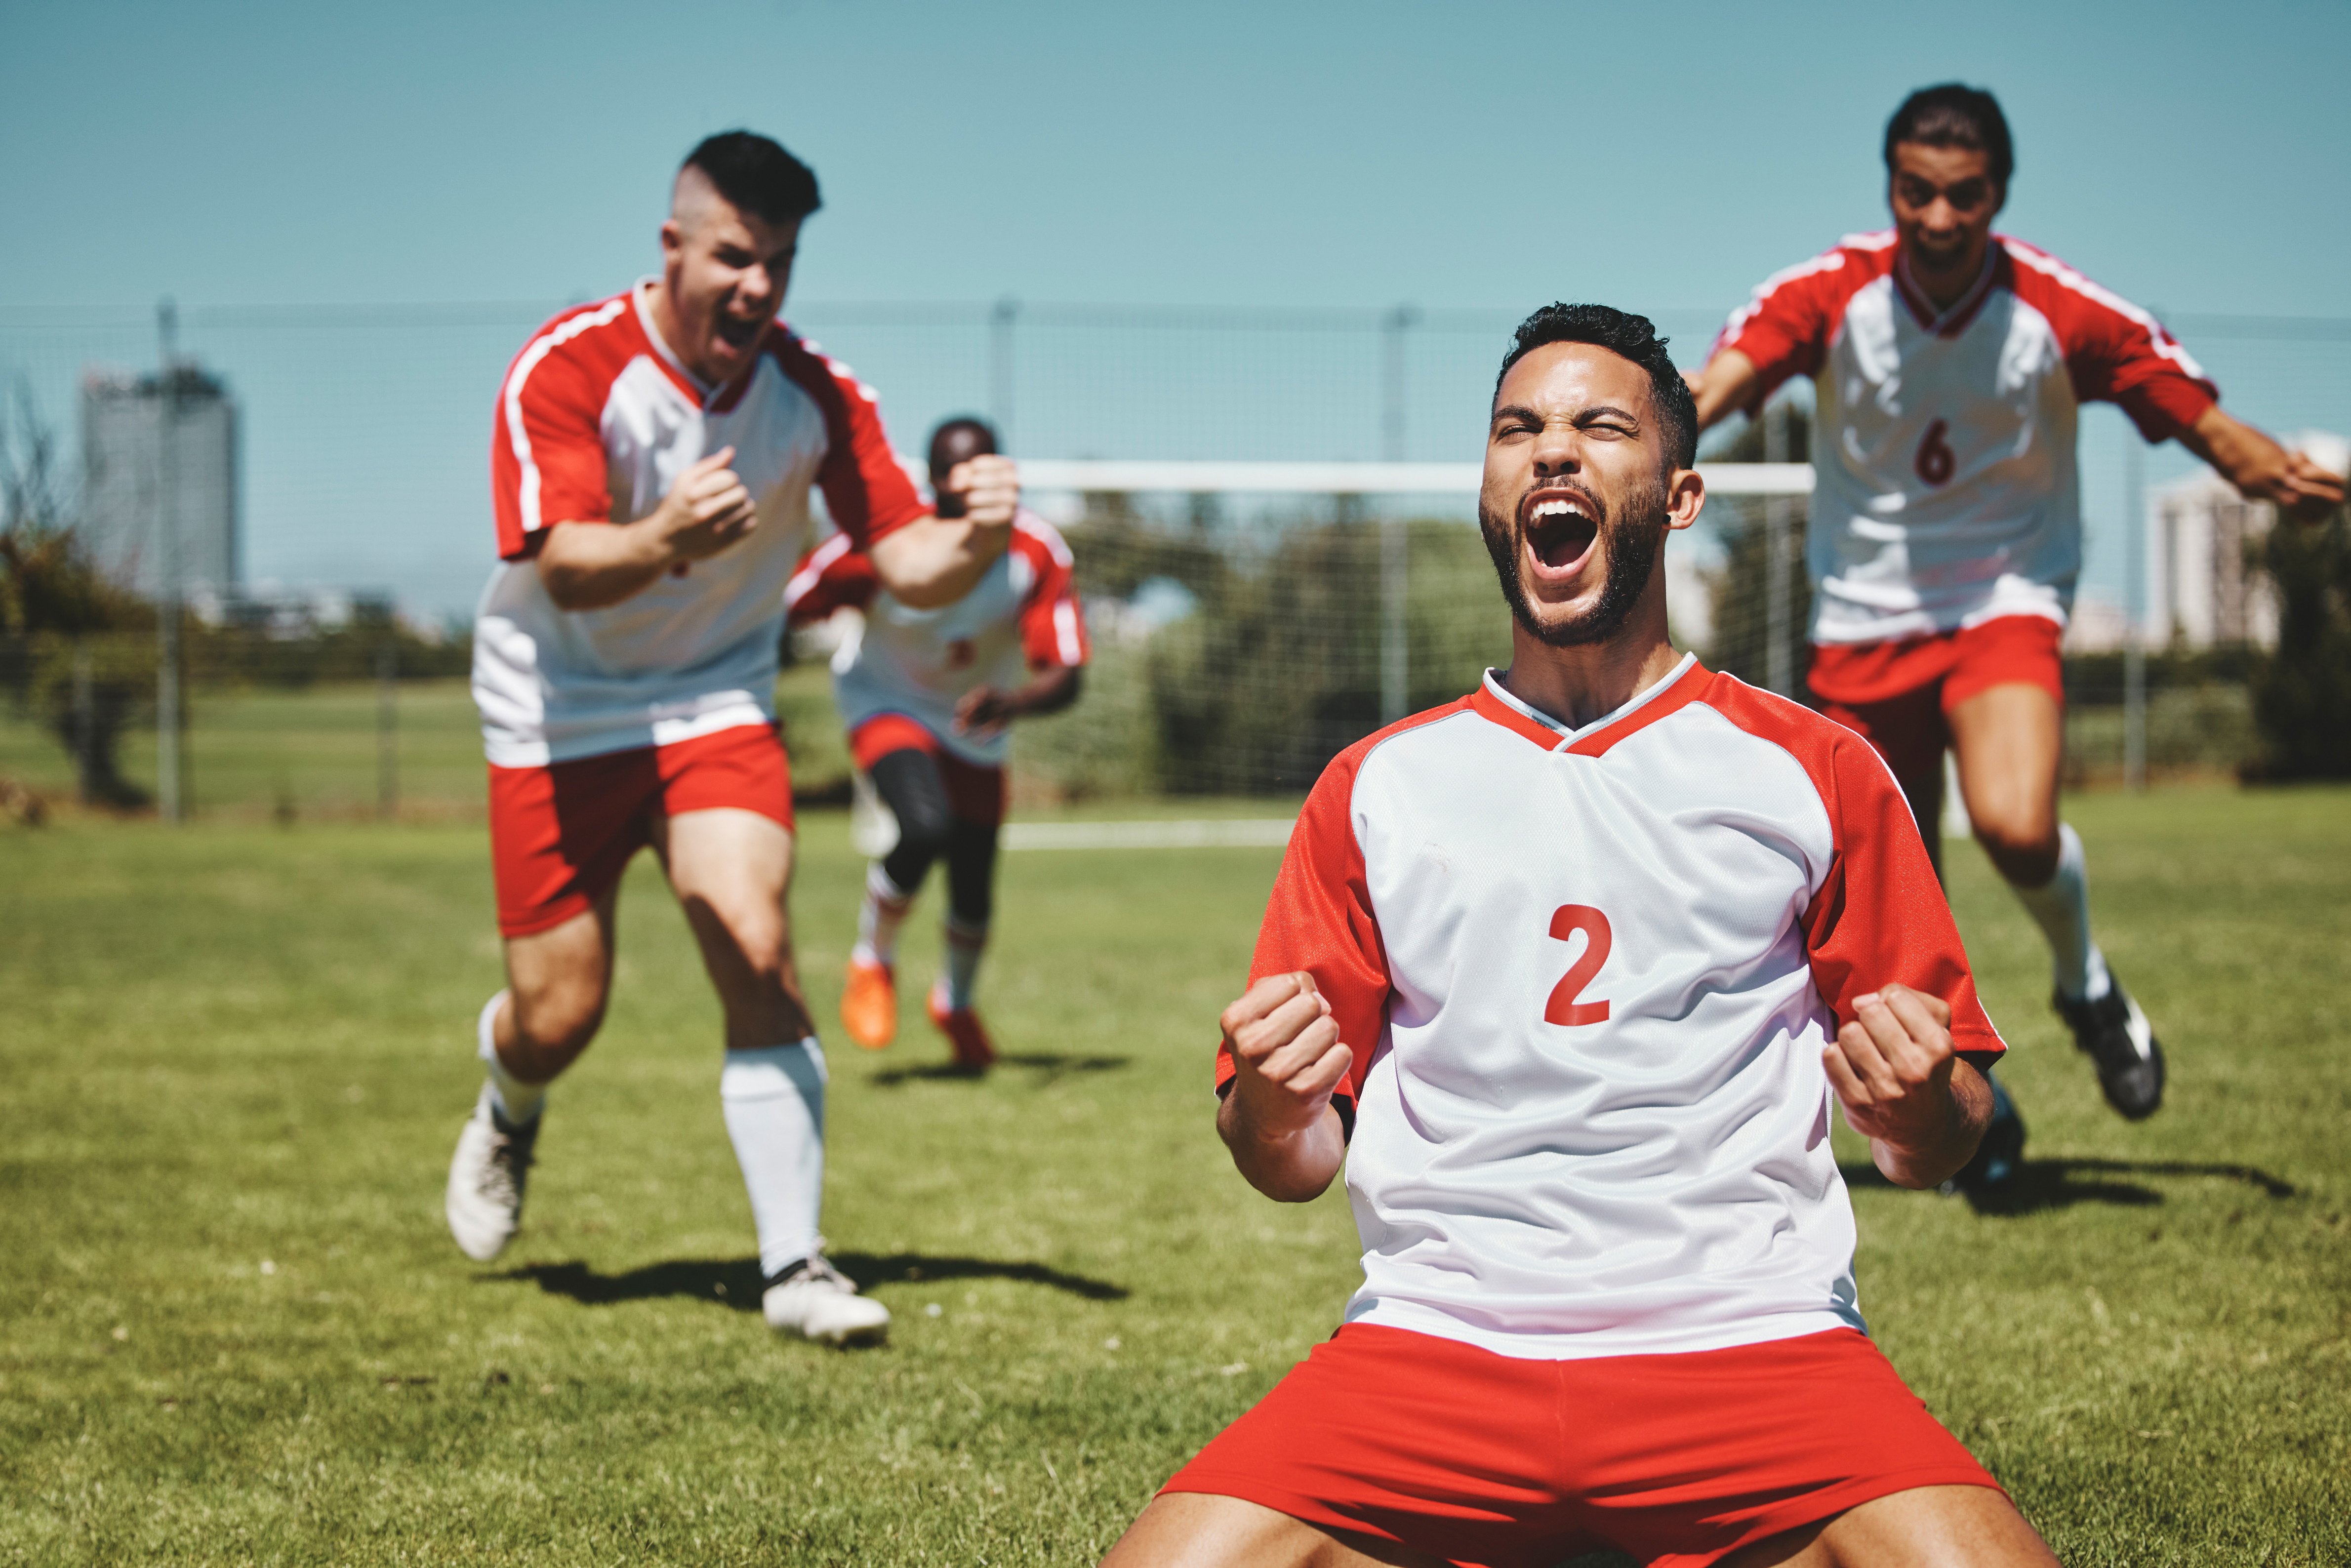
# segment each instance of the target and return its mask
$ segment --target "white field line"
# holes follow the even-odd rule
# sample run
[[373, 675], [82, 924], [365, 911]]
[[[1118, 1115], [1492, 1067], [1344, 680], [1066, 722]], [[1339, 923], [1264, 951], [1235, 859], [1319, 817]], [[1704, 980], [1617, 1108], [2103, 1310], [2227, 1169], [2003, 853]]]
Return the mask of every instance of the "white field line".
[[1005, 850], [1188, 849], [1216, 847], [1279, 847], [1287, 843], [1292, 826], [1292, 819], [1241, 819], [1063, 822], [1015, 822], [1006, 825], [1001, 842]]

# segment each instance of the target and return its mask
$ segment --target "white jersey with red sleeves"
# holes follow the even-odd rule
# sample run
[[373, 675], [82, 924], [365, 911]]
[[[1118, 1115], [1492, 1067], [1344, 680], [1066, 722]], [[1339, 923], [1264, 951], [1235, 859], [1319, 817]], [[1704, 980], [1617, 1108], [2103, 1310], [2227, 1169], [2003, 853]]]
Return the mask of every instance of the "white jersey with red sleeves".
[[1895, 234], [1851, 235], [1825, 254], [1774, 276], [1728, 322], [1714, 347], [1742, 351], [1757, 365], [1766, 392], [1793, 374], [1815, 377], [1817, 395], [1808, 563], [1815, 587], [1813, 639], [1823, 643], [1876, 642], [1950, 630], [2009, 613], [2066, 621], [2082, 558], [2075, 432], [2078, 404], [2097, 399], [2118, 402], [2149, 441], [2163, 441], [2194, 421], [2218, 396], [2200, 369], [2155, 319], [2045, 253], [2014, 239], [1994, 235], [1981, 277], [1961, 300], [1938, 312], [1911, 281]]
[[1948, 1001], [1959, 1047], [1982, 1063], [2005, 1048], [1980, 1008], [1951, 916], [1898, 787], [1865, 740], [1821, 716], [1685, 659], [1673, 674], [1604, 718], [1573, 731], [1528, 708], [1490, 674], [1476, 695], [1394, 725], [1335, 758], [1303, 806], [1264, 917], [1251, 976], [1311, 971], [1355, 1059], [1340, 1093], [1354, 1105], [1345, 1178], [1364, 1247], [1364, 1281], [1345, 1318], [1444, 1336], [1510, 1356], [1567, 1358], [1717, 1349], [1860, 1323], [1853, 1270], [1854, 1218], [1828, 1140], [1833, 1100], [1820, 1056], [1860, 994], [1899, 981]]
[[[725, 388], [703, 385], [657, 336], [642, 283], [626, 294], [559, 316], [533, 337], [509, 368], [498, 399], [492, 454], [494, 507], [502, 559], [477, 609], [473, 681], [490, 762], [519, 768], [679, 741], [730, 727], [771, 722], [785, 585], [809, 540], [810, 486], [821, 486], [833, 521], [862, 547], [927, 511], [888, 444], [872, 389], [778, 322], [750, 372]], [[759, 519], [749, 536], [711, 559], [692, 562], [608, 609], [565, 612], [552, 602], [531, 559], [545, 529], [559, 522], [632, 522], [651, 514], [691, 464], [732, 445], [732, 466], [757, 500]]]
[[899, 714], [922, 725], [952, 753], [977, 765], [1000, 767], [1009, 745], [1006, 730], [966, 734], [953, 723], [957, 701], [981, 685], [1007, 690], [1021, 684], [1030, 670], [1083, 665], [1090, 650], [1066, 542], [1050, 523], [1024, 508], [1016, 515], [1007, 549], [961, 600], [926, 611], [908, 607], [880, 588], [869, 560], [847, 535], [836, 535], [808, 554], [785, 591], [790, 616], [796, 623], [821, 620], [846, 605], [863, 612], [862, 624], [838, 649], [831, 667], [837, 705], [851, 729], [883, 714]]

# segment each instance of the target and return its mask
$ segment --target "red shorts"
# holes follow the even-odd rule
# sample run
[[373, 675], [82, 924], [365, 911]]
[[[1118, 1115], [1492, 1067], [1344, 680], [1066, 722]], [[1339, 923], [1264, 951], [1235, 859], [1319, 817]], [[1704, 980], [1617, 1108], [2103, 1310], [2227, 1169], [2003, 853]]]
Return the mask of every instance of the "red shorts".
[[2056, 622], [2035, 614], [2002, 615], [1973, 626], [1894, 642], [1813, 645], [1807, 680], [1823, 715], [1867, 737], [1899, 780], [1911, 781], [1938, 770], [1950, 739], [1948, 716], [1958, 704], [1992, 686], [2010, 684], [2038, 685], [2063, 707], [2062, 629]]
[[793, 826], [789, 766], [782, 744], [771, 726], [738, 726], [668, 746], [625, 750], [533, 768], [490, 767], [490, 824], [499, 927], [504, 936], [516, 937], [548, 930], [585, 911], [617, 882], [634, 852], [650, 843], [655, 820], [699, 810], [731, 808], [755, 811], [789, 829]]
[[1823, 1520], [1873, 1499], [1924, 1486], [1998, 1484], [1933, 1417], [1865, 1336], [1846, 1329], [1724, 1350], [1564, 1361], [1512, 1359], [1429, 1334], [1352, 1324], [1323, 1343], [1162, 1489], [1248, 1500], [1324, 1529], [1394, 1542], [1457, 1563], [1543, 1568], [1595, 1550], [1623, 1551], [1654, 1568], [1698, 1568], [1759, 1540]]
[[956, 818], [984, 826], [1000, 826], [1006, 812], [1006, 777], [1003, 768], [971, 763], [951, 753], [929, 728], [909, 716], [885, 712], [861, 723], [850, 731], [850, 747], [858, 767], [870, 774], [880, 758], [902, 749], [916, 749], [931, 757], [940, 774], [951, 811]]

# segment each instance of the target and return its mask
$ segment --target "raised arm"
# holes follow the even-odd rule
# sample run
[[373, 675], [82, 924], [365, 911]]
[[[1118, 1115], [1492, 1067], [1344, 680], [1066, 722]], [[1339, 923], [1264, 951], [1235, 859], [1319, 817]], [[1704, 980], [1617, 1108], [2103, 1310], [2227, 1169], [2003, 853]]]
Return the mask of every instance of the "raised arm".
[[964, 497], [966, 513], [957, 518], [925, 515], [874, 541], [868, 550], [882, 586], [903, 603], [925, 610], [953, 603], [968, 592], [1008, 547], [1019, 494], [1017, 465], [1002, 455], [985, 455], [957, 465], [948, 475], [946, 491]]
[[1331, 1100], [1353, 1064], [1353, 1051], [1339, 1040], [1339, 1027], [1309, 973], [1267, 976], [1225, 1010], [1219, 1022], [1235, 1070], [1217, 1113], [1217, 1126], [1239, 1171], [1254, 1188], [1277, 1201], [1305, 1202], [1322, 1195], [1343, 1165], [1346, 1144], [1344, 1124]]
[[682, 563], [715, 555], [738, 540], [757, 524], [756, 506], [748, 491], [729, 466], [735, 451], [730, 445], [692, 465], [654, 510], [636, 522], [559, 521], [547, 527], [536, 557], [537, 567], [550, 599], [563, 611], [601, 609], [626, 601]]
[[2304, 454], [2289, 451], [2267, 434], [2228, 414], [2216, 403], [2210, 406], [2177, 435], [2181, 444], [2207, 463], [2248, 499], [2271, 501], [2290, 516], [2310, 522], [2322, 520], [2345, 501], [2345, 480]]
[[1702, 370], [1684, 372], [1696, 402], [1701, 433], [1734, 412], [1750, 411], [1759, 400], [1761, 375], [1751, 358], [1737, 349], [1718, 350]]

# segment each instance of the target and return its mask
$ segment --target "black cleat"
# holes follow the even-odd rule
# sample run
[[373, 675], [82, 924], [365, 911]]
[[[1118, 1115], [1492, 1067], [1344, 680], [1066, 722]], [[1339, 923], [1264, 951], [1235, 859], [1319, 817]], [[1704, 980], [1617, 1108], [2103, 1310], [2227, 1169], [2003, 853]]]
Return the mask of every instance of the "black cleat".
[[2106, 1100], [2121, 1115], [2132, 1121], [2144, 1120], [2160, 1106], [2165, 1081], [2165, 1058], [2145, 1014], [2116, 980], [2111, 981], [2106, 994], [2093, 1001], [2074, 1001], [2059, 993], [2053, 996], [2053, 1005], [2073, 1031], [2076, 1048], [2093, 1058]]
[[1980, 1198], [1993, 1195], [2011, 1181], [2021, 1168], [2027, 1129], [2014, 1103], [1996, 1077], [1988, 1071], [1984, 1075], [1993, 1092], [1992, 1114], [1975, 1154], [1962, 1169], [1940, 1186], [1939, 1191], [1947, 1197], [1959, 1192]]

